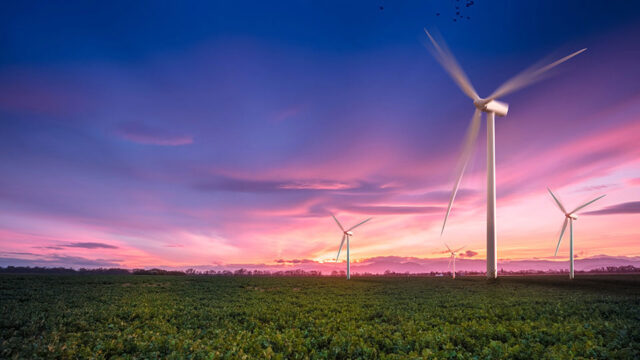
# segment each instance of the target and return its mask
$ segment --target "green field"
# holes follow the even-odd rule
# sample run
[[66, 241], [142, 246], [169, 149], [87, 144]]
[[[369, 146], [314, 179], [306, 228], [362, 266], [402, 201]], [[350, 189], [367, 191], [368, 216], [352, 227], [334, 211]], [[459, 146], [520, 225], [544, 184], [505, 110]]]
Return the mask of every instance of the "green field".
[[260, 359], [267, 358], [306, 359], [406, 358], [491, 359], [579, 358], [640, 359], [640, 276], [632, 275], [580, 277], [571, 282], [563, 277], [505, 277], [492, 282], [481, 278], [463, 278], [377, 277], [344, 279], [340, 278], [135, 276], [82, 275], [0, 275], [0, 358], [197, 358]]

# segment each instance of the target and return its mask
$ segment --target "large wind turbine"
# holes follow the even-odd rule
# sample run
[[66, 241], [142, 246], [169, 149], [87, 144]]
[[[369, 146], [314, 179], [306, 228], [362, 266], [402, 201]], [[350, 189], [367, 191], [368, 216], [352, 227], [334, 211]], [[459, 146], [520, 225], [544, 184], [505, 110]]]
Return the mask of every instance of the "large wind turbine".
[[570, 229], [570, 276], [569, 274], [570, 279], [574, 279], [574, 266], [573, 243], [573, 221], [579, 217], [575, 214], [578, 211], [583, 209], [587, 206], [604, 197], [605, 195], [600, 196], [578, 207], [571, 212], [567, 212], [562, 204], [549, 188], [547, 189], [564, 215], [565, 217], [561, 230], [558, 243], [556, 249], [554, 256], [556, 256], [563, 236], [566, 229], [568, 222]]
[[479, 131], [482, 111], [487, 114], [487, 257], [487, 278], [497, 278], [497, 255], [495, 219], [496, 215], [495, 174], [495, 115], [504, 116], [508, 113], [508, 104], [495, 100], [522, 88], [540, 79], [542, 74], [554, 67], [583, 52], [587, 49], [580, 50], [545, 66], [535, 66], [524, 71], [507, 81], [486, 98], [480, 98], [473, 86], [456, 60], [443, 41], [437, 42], [425, 28], [424, 30], [433, 45], [432, 53], [458, 86], [468, 97], [472, 99], [475, 110], [464, 141], [462, 154], [456, 170], [456, 178], [441, 231], [442, 235], [465, 169], [473, 149]]
[[455, 266], [455, 261], [458, 251], [462, 250], [465, 246], [459, 248], [455, 250], [451, 250], [447, 244], [445, 242], [445, 245], [451, 256], [450, 258], [448, 268], [453, 262], [453, 268], [452, 277], [454, 280], [456, 275]]
[[350, 237], [353, 236], [352, 230], [361, 225], [367, 222], [373, 218], [369, 218], [357, 224], [346, 230], [344, 228], [334, 215], [331, 215], [339, 227], [343, 234], [336, 260], [337, 263], [342, 248], [346, 238], [347, 264], [347, 279], [350, 279]]

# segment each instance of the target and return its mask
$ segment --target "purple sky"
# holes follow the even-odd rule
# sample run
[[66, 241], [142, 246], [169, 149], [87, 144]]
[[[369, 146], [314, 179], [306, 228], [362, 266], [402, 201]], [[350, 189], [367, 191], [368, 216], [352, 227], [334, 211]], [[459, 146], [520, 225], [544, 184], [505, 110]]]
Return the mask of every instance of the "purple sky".
[[[325, 261], [335, 257], [341, 235], [329, 216], [332, 212], [349, 225], [372, 215], [375, 219], [358, 230], [351, 248], [355, 261], [388, 256], [440, 258], [444, 241], [484, 257], [484, 126], [455, 204], [445, 238], [438, 238], [460, 145], [474, 108], [424, 47], [423, 26], [440, 31], [479, 91], [486, 96], [509, 77], [539, 61], [550, 61], [587, 46], [588, 51], [554, 70], [552, 77], [502, 99], [510, 104], [509, 116], [496, 120], [499, 260], [545, 258], [553, 254], [562, 217], [545, 193], [548, 185], [572, 206], [605, 193], [607, 197], [590, 207], [576, 226], [576, 247], [583, 257], [595, 255], [640, 256], [638, 216], [640, 195], [640, 11], [634, 2], [476, 2], [453, 22], [457, 2], [432, 2], [374, 3], [251, 3], [179, 5], [173, 2], [88, 4], [74, 1], [63, 4], [1, 4], [0, 12], [0, 266], [25, 263], [70, 266], [213, 266], [223, 264], [277, 264], [276, 259]], [[569, 253], [564, 239], [559, 260]]]

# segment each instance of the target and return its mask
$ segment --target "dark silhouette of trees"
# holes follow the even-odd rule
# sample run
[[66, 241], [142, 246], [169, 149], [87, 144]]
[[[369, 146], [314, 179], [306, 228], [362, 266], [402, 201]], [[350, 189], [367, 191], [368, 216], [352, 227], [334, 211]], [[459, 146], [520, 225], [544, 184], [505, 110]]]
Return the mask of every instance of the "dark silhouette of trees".
[[[0, 274], [45, 274], [78, 275], [100, 274], [105, 275], [163, 275], [186, 276], [241, 276], [246, 277], [255, 276], [264, 277], [293, 276], [298, 277], [323, 275], [321, 271], [296, 269], [275, 271], [263, 270], [251, 270], [243, 268], [234, 271], [226, 270], [198, 270], [191, 268], [184, 271], [176, 270], [167, 270], [155, 268], [149, 269], [135, 269], [131, 270], [118, 268], [77, 269], [58, 267], [36, 267], [9, 266], [0, 268]], [[375, 274], [367, 272], [361, 273], [352, 273], [353, 276], [370, 276], [401, 277], [412, 276], [451, 276], [451, 271], [417, 273], [386, 271], [382, 274]], [[632, 265], [612, 266], [602, 267], [585, 271], [576, 271], [576, 273], [589, 274], [624, 273], [640, 273], [640, 268]], [[568, 270], [530, 270], [508, 271], [501, 269], [500, 275], [543, 275], [566, 274]], [[457, 274], [461, 276], [483, 276], [485, 272], [477, 271], [458, 271]], [[346, 276], [346, 272], [333, 270], [328, 276], [341, 277]]]

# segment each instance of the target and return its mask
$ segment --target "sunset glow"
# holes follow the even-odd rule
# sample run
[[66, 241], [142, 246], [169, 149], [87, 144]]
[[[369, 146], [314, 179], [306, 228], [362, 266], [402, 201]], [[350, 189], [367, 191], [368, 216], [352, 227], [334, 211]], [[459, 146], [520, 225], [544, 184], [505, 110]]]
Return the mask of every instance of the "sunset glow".
[[[509, 15], [479, 21], [495, 10], [491, 4], [474, 9], [476, 22], [457, 22], [432, 16], [432, 7], [365, 9], [354, 4], [336, 7], [304, 2], [287, 9], [265, 3], [248, 10], [239, 5], [151, 12], [150, 22], [167, 25], [159, 34], [134, 20], [143, 13], [127, 12], [112, 25], [87, 25], [79, 14], [90, 10], [99, 19], [116, 10], [47, 7], [36, 14], [23, 12], [18, 3], [4, 23], [0, 64], [0, 266], [239, 268], [293, 268], [343, 270], [343, 264], [333, 264], [342, 234], [329, 215], [334, 214], [347, 226], [373, 216], [351, 239], [351, 260], [364, 271], [367, 261], [386, 259], [392, 271], [403, 258], [446, 259], [443, 241], [456, 248], [465, 245], [466, 259], [485, 259], [485, 120], [442, 239], [440, 233], [464, 132], [474, 109], [424, 47], [423, 26], [438, 28], [482, 95], [488, 94], [508, 78], [538, 61], [588, 47], [587, 51], [558, 68], [551, 77], [503, 99], [510, 104], [508, 117], [496, 119], [496, 144], [498, 263], [516, 260], [568, 260], [568, 242], [563, 241], [557, 258], [553, 256], [563, 218], [547, 192], [548, 186], [571, 208], [600, 195], [608, 195], [582, 213], [574, 226], [578, 259], [604, 255], [640, 261], [640, 52], [638, 10], [616, 15], [616, 22], [600, 21], [611, 8], [585, 4], [579, 16], [551, 15], [544, 29], [530, 22], [511, 28], [520, 15], [555, 5], [511, 3]], [[39, 26], [24, 29], [24, 17], [37, 17]], [[345, 25], [341, 18], [358, 19]]]

